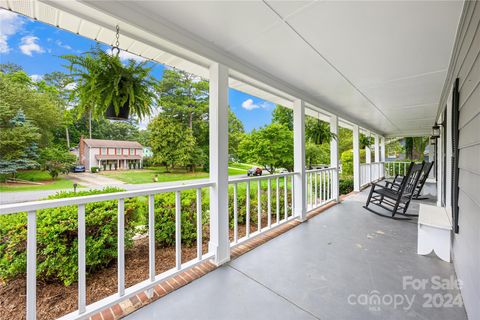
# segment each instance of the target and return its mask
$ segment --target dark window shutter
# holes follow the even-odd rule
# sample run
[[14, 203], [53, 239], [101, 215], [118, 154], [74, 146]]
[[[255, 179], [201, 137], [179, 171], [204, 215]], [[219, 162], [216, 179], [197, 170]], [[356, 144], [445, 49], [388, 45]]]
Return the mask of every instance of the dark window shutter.
[[459, 156], [459, 79], [457, 78], [454, 84], [452, 98], [452, 181], [451, 190], [453, 225], [455, 233], [459, 233], [459, 223], [458, 225], [459, 213], [458, 201], [459, 191], [459, 170], [458, 166]]

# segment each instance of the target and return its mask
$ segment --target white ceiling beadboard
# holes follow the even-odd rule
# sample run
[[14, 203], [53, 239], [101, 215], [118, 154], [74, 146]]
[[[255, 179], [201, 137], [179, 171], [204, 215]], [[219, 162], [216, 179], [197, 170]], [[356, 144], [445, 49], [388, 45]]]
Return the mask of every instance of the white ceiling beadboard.
[[[326, 114], [335, 113], [344, 119], [346, 123], [356, 123], [375, 132], [387, 135], [428, 134], [434, 122], [451, 55], [463, 3], [459, 1], [111, 1], [61, 1], [12, 0], [0, 2], [13, 10], [54, 24], [93, 39], [111, 43], [114, 25], [119, 22], [123, 31], [121, 46], [130, 52], [204, 76], [208, 75], [208, 66], [213, 60], [229, 66], [232, 87], [290, 107], [294, 99], [304, 99], [312, 109], [321, 108]], [[56, 15], [51, 11], [52, 7], [61, 10]]]

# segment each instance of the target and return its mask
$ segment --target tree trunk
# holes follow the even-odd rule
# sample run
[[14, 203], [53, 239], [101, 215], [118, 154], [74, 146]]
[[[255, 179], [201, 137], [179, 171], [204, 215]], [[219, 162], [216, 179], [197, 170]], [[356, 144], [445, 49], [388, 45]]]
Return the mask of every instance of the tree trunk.
[[69, 133], [68, 126], [66, 126], [65, 130], [66, 136], [67, 148], [70, 149], [70, 142]]
[[92, 112], [90, 109], [89, 116], [89, 138], [92, 139]]

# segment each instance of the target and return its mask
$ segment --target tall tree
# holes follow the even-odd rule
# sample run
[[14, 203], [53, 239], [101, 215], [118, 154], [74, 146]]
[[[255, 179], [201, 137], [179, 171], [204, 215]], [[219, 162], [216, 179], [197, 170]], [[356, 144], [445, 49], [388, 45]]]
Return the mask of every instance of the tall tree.
[[208, 144], [208, 108], [209, 86], [208, 81], [186, 72], [178, 70], [165, 70], [162, 79], [159, 83], [158, 88], [160, 104], [162, 108], [162, 113], [167, 117], [175, 119], [182, 124], [190, 128], [199, 141], [200, 146]]
[[238, 158], [238, 148], [243, 136], [244, 132], [244, 127], [242, 123], [229, 108], [228, 121], [229, 141], [229, 154], [231, 157]]
[[8, 74], [0, 74], [0, 101], [10, 109], [15, 114], [20, 111], [24, 114], [26, 119], [34, 126], [38, 128], [38, 133], [40, 133], [39, 146], [45, 146], [51, 143], [55, 131], [63, 125], [63, 111], [58, 99], [49, 92], [43, 92], [33, 85], [30, 79], [26, 73], [22, 71]]
[[275, 109], [272, 112], [272, 123], [282, 124], [282, 125], [286, 126], [289, 130], [293, 130], [293, 110], [292, 110], [280, 105], [276, 105]]
[[195, 139], [190, 128], [186, 127], [178, 121], [174, 121], [166, 118], [162, 115], [158, 115], [149, 123], [148, 128], [150, 132], [149, 137], [150, 139], [149, 143], [154, 155], [154, 160], [156, 163], [165, 165], [167, 170], [176, 166], [188, 166], [194, 161], [195, 153]]
[[276, 168], [283, 167], [291, 171], [293, 168], [293, 133], [289, 128], [281, 124], [273, 123], [258, 130], [254, 130], [250, 133], [245, 135], [239, 145], [239, 154], [242, 159], [247, 162], [260, 164], [266, 168], [269, 172], [273, 173]]

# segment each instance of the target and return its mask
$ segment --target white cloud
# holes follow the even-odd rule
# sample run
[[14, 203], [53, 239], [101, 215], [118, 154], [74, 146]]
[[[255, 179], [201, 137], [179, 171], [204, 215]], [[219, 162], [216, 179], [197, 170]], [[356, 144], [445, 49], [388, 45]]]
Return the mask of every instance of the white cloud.
[[62, 41], [58, 40], [56, 40], [55, 43], [58, 47], [69, 50], [72, 50], [72, 47], [68, 45], [63, 43]]
[[137, 62], [142, 62], [146, 60], [146, 59], [142, 57], [131, 53], [123, 50], [121, 50], [119, 54], [120, 59], [125, 62], [131, 59], [132, 59]]
[[[142, 57], [131, 53], [123, 50], [120, 50], [119, 55], [119, 57], [123, 63], [131, 59], [137, 62], [142, 62], [146, 60], [146, 59]], [[109, 48], [104, 51], [110, 54], [112, 54], [112, 50], [113, 49]]]
[[30, 76], [30, 77], [33, 82], [37, 82], [42, 80], [43, 79], [43, 75], [33, 74], [31, 75]]
[[0, 35], [0, 53], [8, 53], [10, 50], [9, 45], [8, 47], [7, 37], [3, 35]]
[[18, 32], [22, 27], [25, 22], [25, 19], [19, 15], [10, 11], [4, 9], [0, 9], [0, 53], [7, 53], [11, 50], [8, 44], [8, 38]]
[[68, 84], [65, 87], [65, 89], [69, 90], [73, 90], [76, 89], [77, 85], [77, 83], [76, 82], [72, 82]]
[[252, 99], [246, 99], [242, 104], [242, 108], [243, 108], [249, 111], [256, 109], [262, 109], [269, 110], [275, 107], [275, 105], [274, 104], [270, 102], [264, 101], [260, 103], [254, 103]]
[[32, 56], [32, 53], [36, 52], [39, 53], [43, 53], [44, 49], [37, 43], [38, 39], [38, 37], [34, 36], [25, 36], [21, 38], [21, 43], [19, 47], [22, 52], [23, 53], [29, 56]]

